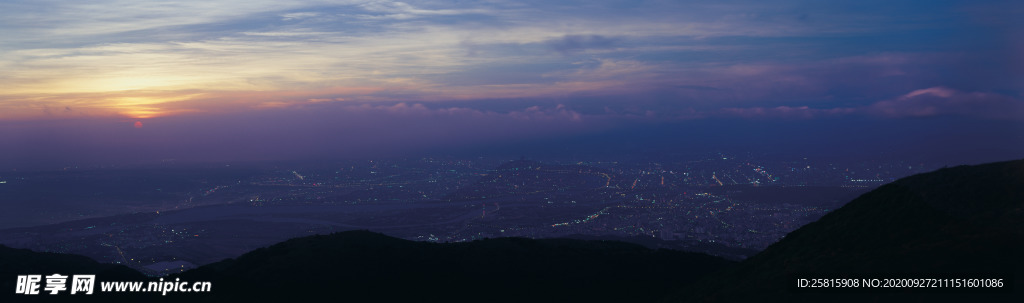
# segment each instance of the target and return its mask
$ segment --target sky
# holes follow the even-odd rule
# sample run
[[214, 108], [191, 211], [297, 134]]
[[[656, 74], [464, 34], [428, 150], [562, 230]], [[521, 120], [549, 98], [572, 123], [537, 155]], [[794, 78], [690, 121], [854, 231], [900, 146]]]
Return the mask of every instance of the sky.
[[731, 150], [818, 154], [922, 156], [958, 163], [1024, 158], [1024, 20], [1024, 5], [1017, 1], [264, 1], [75, 1], [7, 0], [0, 2], [0, 148], [0, 169], [174, 161], [249, 161], [458, 153], [598, 155], [655, 150]]

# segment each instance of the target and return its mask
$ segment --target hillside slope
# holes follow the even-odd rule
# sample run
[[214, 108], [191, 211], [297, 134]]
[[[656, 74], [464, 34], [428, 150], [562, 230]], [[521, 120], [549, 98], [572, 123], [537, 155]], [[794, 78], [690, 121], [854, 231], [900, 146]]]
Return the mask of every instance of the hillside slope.
[[[853, 301], [900, 300], [923, 301], [935, 299], [1020, 299], [1024, 272], [1021, 261], [1024, 242], [1024, 161], [1010, 161], [974, 166], [959, 166], [904, 178], [865, 194], [817, 221], [798, 229], [764, 251], [731, 268], [683, 289], [665, 301], [816, 301], [840, 298]], [[932, 290], [883, 290], [844, 294], [796, 291], [796, 278], [813, 276], [922, 277], [942, 276], [979, 277], [986, 275], [1017, 277], [1011, 284], [1016, 291], [997, 293], [971, 293], [970, 289], [944, 292]]]
[[732, 263], [723, 259], [701, 254], [664, 250], [651, 250], [638, 245], [609, 241], [590, 241], [563, 239], [538, 240], [519, 238], [488, 239], [464, 243], [438, 244], [403, 240], [365, 231], [352, 231], [294, 239], [248, 253], [236, 259], [211, 264], [180, 274], [181, 279], [191, 281], [212, 281], [216, 289], [211, 295], [195, 298], [212, 301], [227, 299], [258, 299], [333, 298], [346, 302], [444, 301], [449, 302], [541, 302], [562, 301], [649, 302], [663, 296], [675, 286], [690, 283], [707, 274]]
[[[0, 245], [0, 302], [45, 302], [65, 300], [71, 300], [83, 302], [130, 302], [138, 297], [122, 294], [104, 294], [99, 291], [99, 281], [146, 281], [151, 279], [142, 274], [125, 266], [99, 263], [87, 257], [77, 255], [35, 252], [27, 249], [16, 249]], [[75, 295], [74, 299], [67, 290], [54, 295], [45, 294], [43, 290], [44, 284], [39, 285], [39, 295], [27, 295], [15, 294], [17, 279], [18, 275], [37, 275], [47, 276], [57, 273], [68, 276], [77, 275], [96, 275], [97, 279], [93, 296]]]

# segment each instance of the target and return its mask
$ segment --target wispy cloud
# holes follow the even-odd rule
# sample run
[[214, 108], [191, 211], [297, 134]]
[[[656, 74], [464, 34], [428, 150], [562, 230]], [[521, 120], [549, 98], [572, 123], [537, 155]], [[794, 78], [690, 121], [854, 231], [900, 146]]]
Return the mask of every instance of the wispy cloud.
[[726, 4], [715, 1], [666, 2], [576, 1], [469, 1], [456, 4], [434, 1], [121, 1], [39, 1], [15, 0], [0, 2], [0, 87], [0, 119], [53, 115], [53, 108], [73, 107], [77, 112], [145, 117], [191, 112], [218, 112], [227, 108], [265, 108], [304, 104], [306, 100], [416, 102], [481, 99], [621, 96], [622, 109], [637, 101], [636, 94], [677, 102], [677, 109], [697, 108], [710, 113], [724, 109], [761, 108], [773, 113], [782, 109], [858, 107], [912, 89], [941, 85], [965, 91], [1008, 90], [1008, 81], [967, 80], [948, 71], [950, 58], [959, 58], [956, 64], [983, 67], [967, 48], [936, 43], [929, 37], [944, 36], [954, 26], [970, 25], [968, 31], [986, 27], [955, 13], [957, 5], [861, 5], [859, 1], [814, 4], [792, 1], [771, 4], [754, 1]]
[[894, 99], [881, 101], [872, 105], [868, 110], [876, 114], [891, 117], [923, 117], [947, 115], [961, 115], [979, 118], [1000, 119], [1022, 119], [1024, 115], [1024, 100], [996, 93], [984, 92], [964, 92], [942, 87], [933, 87], [929, 88], [918, 89]]

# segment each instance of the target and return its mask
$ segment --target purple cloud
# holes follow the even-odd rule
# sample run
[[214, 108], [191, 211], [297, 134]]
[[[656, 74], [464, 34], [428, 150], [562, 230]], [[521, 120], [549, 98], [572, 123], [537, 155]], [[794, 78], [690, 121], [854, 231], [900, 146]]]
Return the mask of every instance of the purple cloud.
[[881, 101], [870, 106], [867, 110], [871, 113], [888, 117], [922, 117], [944, 115], [959, 115], [980, 118], [1003, 119], [1024, 119], [1024, 100], [1017, 99], [1012, 97], [995, 93], [977, 92], [964, 92], [944, 87], [931, 87], [923, 89], [918, 89], [894, 99]]
[[770, 108], [757, 107], [749, 108], [726, 108], [721, 110], [721, 113], [727, 116], [736, 116], [748, 118], [756, 117], [775, 118], [790, 118], [803, 119], [820, 118], [826, 116], [832, 116], [849, 114], [857, 112], [857, 109], [851, 108], [814, 109], [807, 106], [792, 107], [785, 106]]
[[618, 42], [616, 38], [611, 38], [600, 35], [566, 35], [559, 39], [552, 39], [545, 42], [544, 43], [547, 47], [564, 55], [572, 54], [590, 49], [605, 49], [613, 47]]

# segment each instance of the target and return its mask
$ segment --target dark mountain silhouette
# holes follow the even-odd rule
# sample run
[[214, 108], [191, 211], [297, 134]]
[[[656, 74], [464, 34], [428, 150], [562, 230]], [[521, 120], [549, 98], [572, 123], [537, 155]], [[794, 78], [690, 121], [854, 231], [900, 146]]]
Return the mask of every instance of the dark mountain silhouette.
[[[366, 231], [350, 231], [293, 239], [176, 275], [164, 277], [164, 281], [212, 281], [212, 292], [204, 293], [101, 293], [98, 281], [157, 281], [157, 277], [147, 277], [124, 266], [98, 263], [84, 256], [37, 252], [0, 246], [0, 268], [2, 272], [3, 302], [46, 302], [68, 300], [84, 302], [151, 302], [155, 301], [236, 302], [249, 299], [256, 302], [330, 299], [345, 302], [541, 302], [564, 301], [649, 302], [664, 296], [677, 286], [691, 283], [734, 262], [704, 254], [649, 249], [638, 245], [614, 241], [590, 241], [570, 239], [550, 239], [500, 238], [461, 243], [432, 243], [404, 240]], [[70, 295], [66, 291], [56, 295], [41, 294], [31, 296], [14, 294], [16, 275], [97, 274], [94, 296]]]
[[721, 257], [729, 260], [738, 261], [742, 260], [759, 252], [758, 250], [743, 248], [733, 247], [714, 242], [702, 241], [664, 240], [660, 238], [645, 236], [638, 236], [630, 237], [610, 235], [597, 235], [571, 234], [559, 238], [584, 240], [593, 241], [597, 240], [606, 241], [620, 241], [640, 245], [652, 249], [664, 249], [703, 253]]
[[[665, 301], [707, 301], [730, 302], [755, 301], [832, 301], [838, 298], [854, 301], [898, 301], [965, 300], [998, 301], [1011, 299], [1021, 303], [1024, 277], [1021, 259], [1024, 255], [1024, 160], [972, 166], [959, 166], [904, 178], [865, 194], [817, 221], [798, 229], [764, 251], [732, 267], [684, 289]], [[799, 291], [795, 290], [796, 278], [813, 274], [858, 277], [885, 277], [945, 275], [968, 277], [990, 274], [1017, 278], [1009, 282], [1016, 291], [998, 293], [972, 293], [966, 290], [938, 293], [934, 290], [853, 292], [843, 294]]]
[[294, 239], [248, 253], [238, 258], [203, 266], [174, 277], [190, 281], [213, 281], [214, 293], [194, 298], [218, 302], [225, 299], [290, 299], [295, 297], [324, 298], [347, 302], [490, 302], [495, 301], [508, 302], [593, 301], [640, 302], [656, 300], [678, 285], [684, 285], [733, 262], [702, 254], [665, 250], [654, 250], [623, 242], [562, 239], [543, 239], [505, 238], [441, 244], [409, 241], [365, 231], [349, 231], [323, 236], [314, 236]]
[[[138, 272], [125, 266], [99, 263], [87, 257], [77, 255], [36, 252], [25, 249], [16, 249], [0, 245], [0, 302], [44, 302], [64, 300], [72, 300], [82, 302], [124, 302], [131, 301], [137, 297], [124, 294], [104, 294], [99, 291], [99, 281], [145, 281], [149, 278]], [[72, 297], [67, 290], [55, 295], [43, 294], [43, 285], [39, 286], [40, 295], [21, 295], [15, 294], [17, 275], [51, 275], [56, 273], [69, 276], [94, 274], [98, 277], [93, 295], [88, 296], [77, 294]]]
[[473, 184], [459, 189], [444, 198], [450, 201], [472, 200], [557, 192], [572, 192], [600, 188], [608, 184], [613, 176], [610, 172], [599, 168], [581, 165], [570, 165], [546, 164], [529, 160], [516, 160], [504, 164], [496, 168]]

